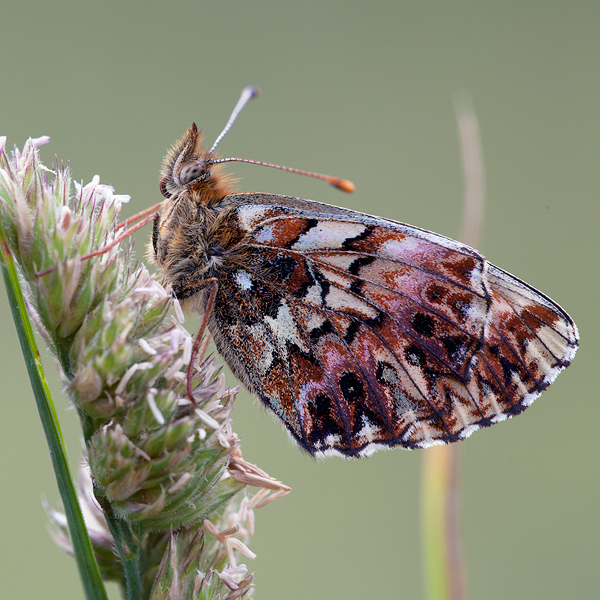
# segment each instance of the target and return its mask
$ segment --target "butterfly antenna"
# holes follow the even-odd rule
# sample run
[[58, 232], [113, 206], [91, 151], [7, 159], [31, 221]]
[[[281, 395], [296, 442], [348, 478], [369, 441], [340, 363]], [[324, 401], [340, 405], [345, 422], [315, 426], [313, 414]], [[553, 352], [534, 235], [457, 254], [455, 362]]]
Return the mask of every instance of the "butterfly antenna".
[[207, 162], [210, 164], [216, 164], [228, 162], [242, 162], [270, 167], [290, 172], [323, 180], [337, 188], [343, 191], [350, 193], [354, 192], [355, 186], [352, 181], [345, 179], [297, 169], [276, 164], [248, 159], [242, 158], [223, 158], [221, 159], [213, 159]]
[[[210, 159], [207, 164], [216, 164], [230, 162], [242, 162], [270, 167], [290, 172], [323, 180], [341, 190], [350, 193], [354, 192], [355, 186], [352, 181], [345, 179], [297, 169], [271, 163], [241, 158]], [[253, 98], [259, 94], [259, 88], [252, 86], [248, 86], [243, 89], [240, 97], [225, 127], [214, 143], [209, 152], [211, 155], [221, 140], [229, 130], [239, 114], [249, 100]]]
[[254, 86], [248, 86], [243, 89], [240, 97], [230, 116], [229, 120], [220, 134], [215, 141], [210, 150], [210, 153], [213, 153], [217, 146], [229, 130], [239, 114], [249, 100], [259, 95], [260, 92], [258, 88]]

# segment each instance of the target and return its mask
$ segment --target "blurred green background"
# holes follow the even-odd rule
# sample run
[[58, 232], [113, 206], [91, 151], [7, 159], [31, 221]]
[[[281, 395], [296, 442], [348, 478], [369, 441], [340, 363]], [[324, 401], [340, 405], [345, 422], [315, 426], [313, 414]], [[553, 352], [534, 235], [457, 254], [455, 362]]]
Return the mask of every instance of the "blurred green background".
[[[308, 197], [403, 221], [456, 238], [460, 234], [463, 182], [453, 103], [456, 93], [469, 92], [480, 123], [486, 169], [488, 201], [481, 251], [493, 262], [531, 283], [563, 305], [579, 324], [583, 344], [573, 364], [529, 411], [519, 418], [478, 433], [461, 444], [462, 526], [471, 598], [597, 599], [600, 586], [598, 339], [600, 179], [600, 2], [514, 1], [362, 2], [170, 1], [97, 2], [4, 0], [1, 7], [0, 133], [21, 148], [28, 136], [51, 135], [52, 143], [41, 150], [46, 165], [57, 157], [71, 162], [74, 178], [86, 182], [98, 173], [103, 181], [132, 196], [126, 215], [159, 201], [158, 171], [164, 152], [194, 120], [213, 143], [245, 84], [259, 85], [263, 95], [249, 105], [219, 149], [224, 155], [248, 157], [351, 178], [358, 190], [349, 197], [318, 181], [246, 165], [232, 165], [243, 189]], [[291, 445], [281, 427], [246, 393], [239, 394], [233, 422], [243, 439], [244, 456], [293, 488], [292, 494], [259, 511], [253, 539], [258, 599], [423, 598], [419, 520], [420, 471], [424, 452], [385, 451], [363, 461], [313, 461]], [[4, 598], [82, 598], [75, 563], [54, 546], [46, 532], [41, 496], [56, 504], [58, 493], [6, 299], [0, 291], [3, 342], [0, 349], [1, 416], [0, 421], [0, 596]], [[58, 407], [73, 465], [77, 466], [81, 444], [74, 412], [59, 398]], [[47, 368], [58, 396], [60, 386], [48, 355]], [[142, 254], [150, 228], [136, 242]]]

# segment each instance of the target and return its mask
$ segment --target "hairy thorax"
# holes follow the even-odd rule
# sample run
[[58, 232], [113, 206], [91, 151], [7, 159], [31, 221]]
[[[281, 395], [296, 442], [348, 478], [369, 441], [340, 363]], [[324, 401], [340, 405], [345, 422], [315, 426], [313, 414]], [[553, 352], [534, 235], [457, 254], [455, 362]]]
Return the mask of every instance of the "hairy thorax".
[[225, 269], [231, 268], [243, 260], [244, 248], [244, 235], [237, 222], [236, 211], [227, 196], [216, 202], [208, 202], [199, 194], [182, 193], [173, 196], [164, 202], [162, 217], [155, 224], [153, 238], [153, 252], [156, 264], [162, 271], [167, 281], [171, 282], [174, 293], [181, 301], [203, 291], [205, 280], [215, 277], [219, 280]]

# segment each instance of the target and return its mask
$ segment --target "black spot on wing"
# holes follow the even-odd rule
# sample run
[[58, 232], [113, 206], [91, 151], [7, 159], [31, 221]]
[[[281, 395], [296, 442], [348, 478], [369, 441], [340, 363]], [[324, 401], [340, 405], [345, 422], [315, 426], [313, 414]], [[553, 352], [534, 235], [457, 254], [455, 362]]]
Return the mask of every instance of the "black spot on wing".
[[303, 445], [309, 452], [314, 453], [316, 448], [322, 444], [328, 436], [338, 436], [342, 439], [347, 438], [348, 434], [343, 422], [340, 418], [335, 409], [336, 403], [331, 397], [324, 393], [320, 393], [315, 397], [314, 401], [308, 404], [308, 408], [311, 420], [315, 427], [311, 429], [307, 432], [306, 441]]
[[359, 273], [361, 267], [371, 265], [377, 258], [374, 256], [364, 256], [364, 255], [357, 258], [349, 265], [348, 269], [348, 273], [355, 275]]
[[420, 347], [415, 344], [412, 344], [404, 350], [405, 357], [408, 363], [414, 366], [422, 366], [426, 364], [426, 355]]
[[350, 325], [347, 329], [344, 336], [344, 340], [348, 345], [352, 344], [360, 328], [360, 322], [357, 320], [353, 320]]
[[[254, 278], [252, 287], [245, 291], [244, 297], [248, 299], [247, 301], [251, 302], [257, 314], [264, 315], [276, 319], [278, 315], [279, 308], [284, 300], [284, 296], [273, 286], [258, 278]], [[227, 300], [235, 302], [235, 296]]]
[[326, 298], [329, 293], [331, 286], [330, 282], [317, 270], [314, 274], [316, 282], [320, 285], [321, 291], [321, 306], [326, 306]]
[[286, 292], [301, 302], [303, 301], [308, 294], [314, 294], [313, 288], [317, 285], [319, 289], [320, 305], [322, 307], [326, 306], [326, 299], [331, 287], [330, 283], [319, 270], [313, 268], [302, 259], [304, 265], [303, 280], [305, 281], [294, 290], [288, 288]]
[[349, 288], [349, 291], [354, 294], [358, 296], [362, 296], [362, 287], [363, 281], [359, 279], [355, 279], [351, 284]]
[[415, 313], [412, 318], [412, 325], [416, 333], [422, 336], [429, 337], [433, 335], [434, 329], [434, 321], [431, 316], [421, 313]]
[[[385, 313], [381, 310], [377, 310], [376, 316], [368, 319], [364, 319], [364, 322], [368, 327], [376, 329], [380, 328], [385, 322], [387, 317]], [[376, 308], [378, 307], [373, 307]]]
[[469, 349], [462, 338], [455, 336], [448, 336], [440, 339], [447, 353], [449, 359], [452, 363], [457, 362], [461, 363]]
[[263, 263], [262, 268], [271, 276], [281, 282], [286, 281], [294, 271], [297, 265], [297, 261], [289, 256], [281, 255], [268, 259]]
[[365, 394], [363, 385], [359, 377], [354, 372], [344, 372], [339, 380], [340, 389], [344, 400], [350, 404], [354, 404], [364, 398]]
[[[380, 415], [372, 409], [367, 401], [367, 393], [360, 378], [357, 374], [350, 371], [346, 371], [341, 376], [338, 382], [343, 399], [347, 402], [349, 409], [352, 414], [352, 436], [358, 435], [365, 425], [376, 427], [383, 431], [390, 429], [390, 425], [384, 415]], [[353, 439], [355, 447], [360, 447], [361, 439]]]
[[322, 336], [332, 333], [336, 333], [330, 321], [327, 320], [319, 326], [309, 331], [310, 340], [314, 342], [319, 340]]

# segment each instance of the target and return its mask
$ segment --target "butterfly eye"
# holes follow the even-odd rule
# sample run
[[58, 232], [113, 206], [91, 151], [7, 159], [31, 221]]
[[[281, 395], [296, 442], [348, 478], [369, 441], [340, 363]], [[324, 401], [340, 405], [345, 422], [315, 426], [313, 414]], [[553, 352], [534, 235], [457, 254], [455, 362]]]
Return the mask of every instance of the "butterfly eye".
[[179, 176], [180, 184], [185, 185], [196, 179], [206, 176], [208, 172], [207, 165], [203, 162], [195, 162], [184, 166], [181, 170]]

